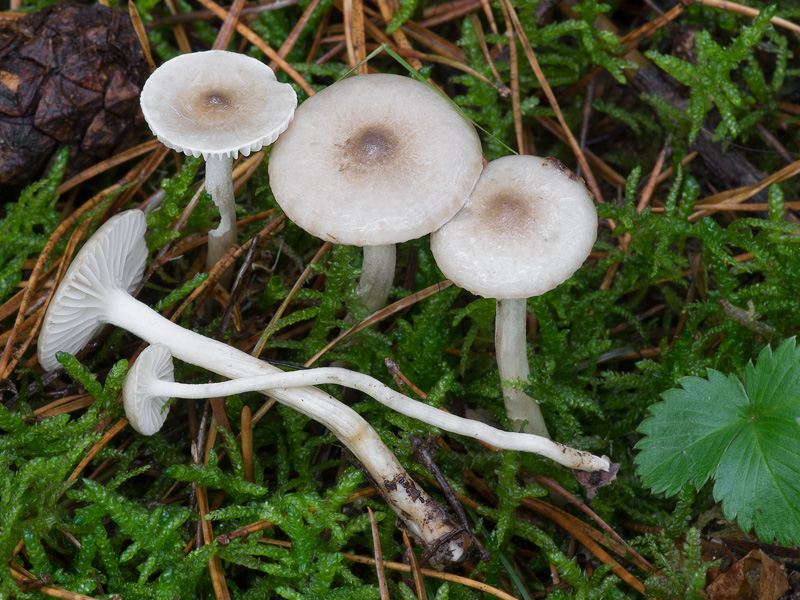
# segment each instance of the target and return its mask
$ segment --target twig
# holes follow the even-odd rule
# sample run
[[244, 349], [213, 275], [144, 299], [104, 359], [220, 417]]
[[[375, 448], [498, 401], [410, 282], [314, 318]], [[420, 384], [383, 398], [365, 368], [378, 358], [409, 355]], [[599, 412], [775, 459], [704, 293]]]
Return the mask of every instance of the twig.
[[246, 481], [253, 482], [254, 478], [253, 449], [253, 436], [251, 410], [249, 406], [245, 405], [242, 409], [241, 416], [241, 440], [243, 463], [244, 477]]
[[[733, 12], [750, 17], [756, 17], [759, 13], [758, 9], [752, 8], [733, 2], [726, 0], [697, 0], [700, 4]], [[773, 17], [770, 21], [773, 25], [782, 27], [790, 30], [796, 33], [800, 34], [800, 26], [796, 24], [779, 17]]]
[[427, 594], [425, 589], [424, 582], [414, 551], [407, 534], [405, 530], [402, 530], [402, 536], [409, 562], [410, 569], [414, 579], [417, 597], [420, 600], [427, 600]]
[[244, 0], [234, 0], [232, 5], [225, 18], [212, 47], [213, 50], [225, 50], [229, 43], [233, 33], [234, 28], [238, 22], [242, 10], [244, 5]]
[[384, 567], [379, 533], [376, 520], [373, 512], [371, 508], [367, 507], [370, 520], [375, 559], [376, 570], [380, 592], [381, 600], [390, 600], [389, 592]]

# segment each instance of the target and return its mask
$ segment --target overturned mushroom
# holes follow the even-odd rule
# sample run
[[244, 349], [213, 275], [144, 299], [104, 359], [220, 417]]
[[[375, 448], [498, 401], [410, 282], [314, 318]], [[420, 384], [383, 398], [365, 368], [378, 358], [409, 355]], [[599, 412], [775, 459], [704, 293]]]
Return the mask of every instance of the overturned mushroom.
[[426, 404], [412, 400], [371, 377], [342, 368], [327, 367], [284, 373], [277, 373], [237, 379], [219, 383], [201, 384], [175, 383], [172, 366], [172, 357], [167, 346], [156, 344], [144, 350], [129, 371], [123, 390], [124, 403], [128, 420], [137, 431], [149, 436], [161, 429], [166, 416], [163, 409], [169, 397], [194, 399], [224, 396], [246, 392], [326, 384], [334, 384], [357, 389], [396, 411], [447, 431], [473, 438], [503, 449], [516, 450], [539, 454], [570, 468], [590, 471], [607, 470], [610, 463], [606, 457], [600, 458], [535, 435], [501, 431], [483, 423], [453, 415]]
[[[543, 294], [567, 280], [582, 264], [590, 252], [596, 238], [597, 216], [593, 201], [581, 180], [555, 159], [530, 156], [508, 156], [488, 163], [464, 208], [449, 222], [431, 236], [431, 247], [436, 261], [445, 276], [472, 293], [497, 300], [496, 335], [496, 352], [501, 381], [520, 380], [527, 383], [530, 372], [526, 353], [525, 330], [526, 298]], [[524, 431], [550, 437], [538, 404], [521, 390], [508, 386], [502, 386], [507, 415], [516, 425], [527, 422]]]
[[307, 100], [298, 108], [295, 119], [272, 149], [269, 164], [270, 184], [277, 201], [290, 219], [308, 232], [329, 242], [365, 247], [359, 291], [360, 302], [371, 312], [384, 306], [394, 276], [395, 244], [426, 235], [441, 226], [461, 208], [480, 174], [482, 161], [480, 141], [473, 126], [444, 98], [426, 85], [409, 78], [393, 75], [376, 74], [354, 77], [337, 82]]
[[[130, 295], [141, 280], [147, 256], [145, 240], [146, 220], [142, 211], [131, 210], [112, 217], [89, 239], [68, 268], [47, 309], [38, 342], [39, 363], [49, 371], [60, 366], [55, 356], [58, 350], [75, 354], [107, 323], [127, 330], [152, 344], [163, 343], [178, 359], [230, 378], [246, 377], [281, 372], [276, 368], [234, 348], [183, 328], [162, 316]], [[357, 458], [372, 478], [381, 495], [402, 520], [409, 531], [433, 551], [432, 564], [440, 566], [465, 559], [469, 539], [449, 517], [442, 506], [416, 485], [373, 428], [355, 411], [315, 387], [277, 389], [269, 393], [277, 400], [328, 427]]]
[[242, 54], [218, 50], [179, 55], [161, 65], [146, 82], [141, 94], [141, 107], [146, 121], [157, 138], [168, 147], [196, 157], [202, 155], [206, 162], [206, 188], [220, 211], [220, 223], [217, 229], [210, 232], [206, 267], [210, 270], [236, 241], [236, 221], [232, 177], [232, 160], [240, 154], [246, 156], [273, 142], [286, 128], [293, 117], [297, 102], [296, 94], [290, 85], [278, 82], [272, 70], [260, 61]]

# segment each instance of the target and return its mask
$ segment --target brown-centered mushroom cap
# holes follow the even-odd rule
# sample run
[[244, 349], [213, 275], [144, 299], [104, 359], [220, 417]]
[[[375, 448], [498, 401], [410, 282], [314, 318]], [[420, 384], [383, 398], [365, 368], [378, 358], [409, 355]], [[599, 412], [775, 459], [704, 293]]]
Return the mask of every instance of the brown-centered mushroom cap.
[[581, 179], [575, 175], [556, 159], [530, 156], [508, 156], [488, 163], [466, 204], [456, 216], [431, 236], [431, 247], [438, 265], [444, 274], [459, 286], [475, 294], [492, 298], [525, 298], [540, 295], [554, 288], [567, 279], [579, 268], [589, 254], [596, 239], [597, 219], [595, 206]]
[[269, 163], [270, 183], [276, 199], [289, 218], [310, 233], [330, 242], [361, 246], [375, 246], [399, 243], [428, 234], [452, 217], [463, 204], [479, 176], [482, 164], [480, 141], [474, 128], [447, 100], [423, 83], [398, 75], [374, 74], [354, 77], [340, 81], [311, 97], [298, 108], [294, 121], [273, 146]]
[[165, 62], [147, 80], [141, 94], [142, 111], [150, 128], [162, 143], [171, 148], [197, 157], [226, 156], [234, 158], [240, 153], [246, 155], [271, 143], [283, 132], [292, 119], [298, 100], [291, 85], [278, 82], [272, 70], [260, 61], [242, 54], [217, 50], [182, 55]]

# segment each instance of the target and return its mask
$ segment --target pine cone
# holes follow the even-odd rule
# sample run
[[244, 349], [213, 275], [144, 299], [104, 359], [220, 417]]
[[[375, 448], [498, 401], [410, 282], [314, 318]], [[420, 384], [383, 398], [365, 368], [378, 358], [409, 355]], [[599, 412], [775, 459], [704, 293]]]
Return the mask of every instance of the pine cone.
[[98, 4], [88, 6], [69, 3], [59, 3], [27, 16], [0, 21], [0, 184], [22, 185], [39, 178], [52, 155], [65, 144], [70, 148], [69, 172], [77, 172], [135, 143], [141, 129], [142, 119], [138, 101], [140, 89], [149, 73], [141, 48], [127, 14]]

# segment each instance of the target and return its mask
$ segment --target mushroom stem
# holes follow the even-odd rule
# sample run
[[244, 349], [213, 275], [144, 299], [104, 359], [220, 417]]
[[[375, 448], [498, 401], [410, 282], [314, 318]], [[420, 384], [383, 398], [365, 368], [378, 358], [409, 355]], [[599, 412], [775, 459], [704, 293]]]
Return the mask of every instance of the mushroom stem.
[[[220, 221], [219, 226], [208, 233], [208, 251], [206, 259], [206, 268], [208, 272], [237, 241], [235, 203], [232, 175], [232, 167], [233, 159], [229, 156], [209, 155], [206, 161], [206, 190], [211, 196], [220, 213]], [[232, 277], [232, 270], [230, 275], [226, 274], [228, 278]]]
[[150, 374], [141, 374], [137, 379], [140, 385], [144, 383], [146, 393], [151, 396], [197, 399], [226, 396], [250, 391], [269, 390], [309, 386], [324, 384], [334, 384], [356, 389], [370, 396], [391, 409], [439, 428], [493, 445], [499, 448], [535, 453], [546, 457], [569, 468], [588, 471], [607, 470], [611, 462], [605, 457], [599, 458], [589, 453], [573, 449], [539, 436], [528, 434], [502, 431], [480, 422], [454, 415], [409, 398], [367, 375], [336, 367], [321, 367], [307, 370], [246, 377], [218, 383], [198, 384], [187, 384], [164, 380]]
[[394, 244], [374, 246], [364, 246], [363, 251], [362, 273], [359, 282], [357, 293], [361, 304], [371, 313], [384, 307], [388, 297], [394, 277], [396, 258], [396, 249]]
[[[458, 534], [457, 528], [441, 505], [416, 486], [398, 460], [385, 445], [375, 430], [354, 410], [315, 388], [306, 387], [297, 389], [275, 389], [268, 393], [278, 401], [323, 424], [359, 459], [386, 501], [404, 522], [408, 530], [434, 550], [433, 563], [441, 566], [462, 559], [469, 544], [465, 534]], [[282, 372], [271, 365], [222, 343], [185, 329], [165, 318], [120, 288], [109, 290], [105, 305], [105, 321], [127, 330], [151, 344], [161, 343], [169, 349], [172, 355], [184, 361], [232, 379]]]
[[[520, 380], [525, 384], [528, 380], [530, 371], [527, 359], [526, 344], [526, 312], [527, 300], [523, 298], [497, 299], [495, 333], [496, 356], [501, 382]], [[520, 389], [503, 385], [502, 390], [507, 415], [517, 429], [525, 421], [524, 432], [548, 438], [550, 437], [540, 409], [537, 402]]]

